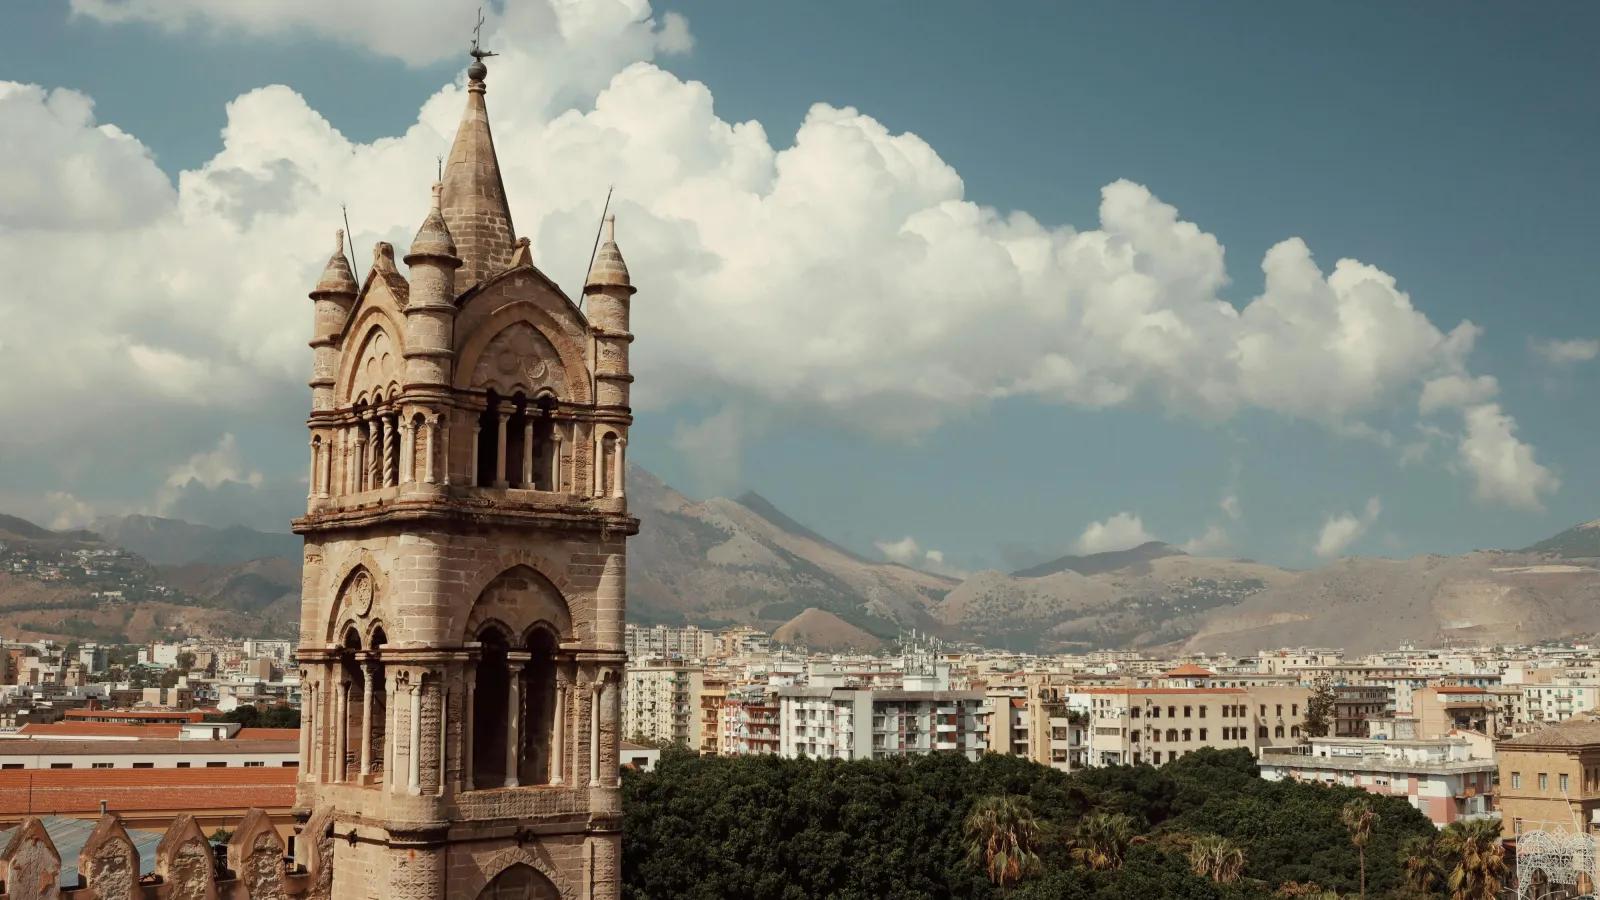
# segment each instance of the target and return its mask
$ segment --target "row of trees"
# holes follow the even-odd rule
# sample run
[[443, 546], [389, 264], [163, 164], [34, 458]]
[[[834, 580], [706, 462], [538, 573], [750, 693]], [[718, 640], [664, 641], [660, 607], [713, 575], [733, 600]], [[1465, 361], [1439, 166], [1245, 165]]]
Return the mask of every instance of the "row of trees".
[[1070, 775], [1010, 757], [988, 756], [975, 763], [951, 754], [861, 762], [703, 757], [668, 749], [654, 773], [628, 772], [624, 778], [623, 895], [630, 900], [737, 898], [756, 900], [975, 898], [1172, 898], [1202, 900], [1351, 897], [1489, 900], [1506, 879], [1496, 824], [1470, 823], [1440, 831], [1401, 798], [1373, 796], [1353, 788], [1261, 780], [1249, 751], [1199, 750], [1167, 765], [1096, 768]]

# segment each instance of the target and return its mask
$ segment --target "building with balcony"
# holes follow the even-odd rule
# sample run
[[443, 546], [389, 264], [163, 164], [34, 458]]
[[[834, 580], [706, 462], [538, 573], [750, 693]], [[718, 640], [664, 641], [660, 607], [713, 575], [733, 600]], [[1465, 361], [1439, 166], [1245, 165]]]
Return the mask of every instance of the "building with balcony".
[[1418, 737], [1425, 738], [1441, 737], [1453, 730], [1469, 730], [1492, 736], [1502, 729], [1500, 698], [1480, 687], [1443, 683], [1416, 691], [1412, 698], [1412, 715], [1418, 722]]
[[959, 752], [976, 761], [988, 748], [989, 711], [982, 691], [879, 691], [821, 687], [783, 687], [777, 693], [780, 710], [780, 752], [782, 756], [851, 759], [885, 758], [898, 755], [919, 755], [939, 751]]
[[1340, 685], [1333, 688], [1336, 712], [1334, 730], [1334, 737], [1371, 737], [1369, 720], [1386, 716], [1391, 705], [1390, 692], [1388, 688], [1376, 685]]
[[779, 704], [758, 687], [730, 692], [723, 705], [723, 755], [752, 755], [777, 754], [780, 750], [781, 711]]
[[1474, 756], [1472, 742], [1455, 737], [1426, 740], [1383, 740], [1335, 737], [1314, 739], [1302, 746], [1265, 748], [1260, 755], [1260, 775], [1266, 780], [1289, 780], [1355, 787], [1374, 793], [1402, 797], [1441, 828], [1461, 819], [1487, 816], [1493, 814], [1493, 784], [1497, 766], [1494, 759]]
[[697, 700], [698, 739], [697, 750], [703, 756], [720, 756], [724, 745], [723, 732], [724, 728], [723, 709], [728, 696], [729, 684], [723, 680], [703, 679]]
[[1526, 684], [1522, 687], [1523, 705], [1527, 721], [1536, 724], [1553, 724], [1568, 720], [1575, 715], [1600, 711], [1600, 685], [1580, 683], [1575, 679], [1561, 679], [1561, 683]]
[[629, 667], [626, 672], [623, 706], [624, 733], [629, 739], [657, 743], [678, 743], [698, 748], [701, 735], [701, 714], [699, 697], [703, 689], [703, 674], [699, 669], [672, 665], [650, 665], [642, 667]]
[[1070, 705], [1088, 711], [1086, 765], [1164, 764], [1202, 747], [1222, 749], [1244, 748], [1259, 756], [1267, 747], [1297, 745], [1304, 741], [1304, 717], [1310, 690], [1302, 685], [1235, 688], [1167, 688], [1103, 687], [1079, 689], [1070, 696]]
[[995, 688], [987, 692], [986, 701], [991, 711], [989, 719], [989, 751], [1023, 758], [1064, 771], [1071, 771], [1084, 767], [1087, 748], [1088, 721], [1085, 712], [1069, 708], [1068, 689], [1039, 680], [1031, 685]]

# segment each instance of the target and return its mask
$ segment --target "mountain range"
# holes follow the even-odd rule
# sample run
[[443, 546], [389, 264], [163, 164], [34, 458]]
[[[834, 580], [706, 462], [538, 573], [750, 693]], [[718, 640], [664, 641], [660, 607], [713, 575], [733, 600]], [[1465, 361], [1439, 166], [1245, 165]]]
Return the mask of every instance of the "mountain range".
[[[1408, 641], [1524, 642], [1600, 631], [1600, 521], [1580, 525], [1524, 549], [1405, 559], [1345, 558], [1308, 571], [1292, 571], [1248, 560], [1195, 557], [1159, 541], [1113, 552], [1060, 558], [1011, 573], [987, 569], [959, 579], [861, 555], [798, 523], [758, 494], [700, 500], [685, 496], [643, 469], [630, 470], [630, 506], [643, 525], [629, 546], [629, 620], [642, 624], [756, 625], [784, 640], [818, 649], [873, 649], [912, 627], [952, 641], [1027, 651], [1068, 652], [1102, 648], [1157, 648], [1248, 653], [1264, 647], [1315, 645], [1362, 653]], [[153, 579], [183, 593], [183, 604], [136, 600], [104, 627], [135, 628], [134, 641], [177, 631], [292, 634], [297, 620], [300, 538], [239, 528], [215, 528], [148, 516], [103, 517], [81, 531], [55, 532], [14, 517], [0, 516], [0, 541], [52, 547], [118, 546], [138, 555]], [[52, 605], [71, 599], [62, 589], [0, 571], [0, 631], [84, 637], [86, 613]]]

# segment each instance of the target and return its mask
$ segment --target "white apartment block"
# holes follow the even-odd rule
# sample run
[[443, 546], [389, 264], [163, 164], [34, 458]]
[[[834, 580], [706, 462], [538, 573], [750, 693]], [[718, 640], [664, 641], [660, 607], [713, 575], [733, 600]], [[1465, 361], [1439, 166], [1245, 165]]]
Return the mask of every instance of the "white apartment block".
[[982, 691], [878, 691], [823, 687], [786, 687], [778, 690], [781, 756], [848, 760], [882, 758], [898, 755], [919, 755], [937, 751], [959, 752], [975, 761], [988, 749], [988, 711]]
[[630, 623], [625, 626], [624, 648], [630, 660], [640, 661], [650, 659], [668, 660], [675, 659], [691, 660], [702, 659], [718, 654], [721, 649], [716, 632], [692, 626], [678, 628], [659, 625], [651, 627], [641, 627]]
[[703, 673], [699, 670], [681, 666], [645, 666], [627, 668], [623, 702], [624, 724], [624, 738], [631, 741], [637, 738], [664, 743], [682, 742], [697, 744], [699, 697], [703, 683]]
[[1315, 738], [1306, 746], [1269, 748], [1261, 755], [1260, 776], [1268, 781], [1293, 780], [1360, 788], [1372, 793], [1401, 797], [1442, 828], [1459, 819], [1490, 816], [1493, 812], [1491, 798], [1493, 781], [1498, 765], [1494, 759], [1475, 756], [1470, 742], [1463, 739], [1403, 740], [1379, 740], [1352, 738]]
[[1564, 721], [1579, 713], [1590, 713], [1600, 710], [1600, 685], [1578, 683], [1574, 680], [1563, 679], [1563, 683], [1523, 685], [1523, 712], [1528, 722], [1535, 724], [1553, 724]]

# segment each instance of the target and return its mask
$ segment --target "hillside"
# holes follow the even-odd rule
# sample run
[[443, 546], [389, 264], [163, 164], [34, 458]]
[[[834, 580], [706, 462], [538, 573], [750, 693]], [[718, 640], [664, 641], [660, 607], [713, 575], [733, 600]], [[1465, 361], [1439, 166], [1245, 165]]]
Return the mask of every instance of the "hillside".
[[297, 560], [302, 556], [303, 539], [293, 534], [266, 533], [238, 526], [219, 528], [197, 525], [179, 520], [140, 515], [99, 518], [89, 526], [89, 530], [101, 536], [108, 543], [131, 551], [158, 565], [180, 565], [197, 562], [215, 565], [242, 563], [261, 558], [280, 557]]
[[1573, 527], [1524, 549], [1521, 553], [1542, 554], [1568, 559], [1581, 558], [1600, 558], [1600, 521], [1591, 521]]
[[1072, 571], [1082, 575], [1090, 576], [1121, 569], [1163, 557], [1183, 554], [1182, 550], [1158, 541], [1151, 541], [1130, 549], [1106, 552], [1084, 556], [1069, 555], [1012, 573], [1015, 578], [1038, 578], [1066, 571]]
[[836, 651], [870, 651], [883, 648], [884, 642], [871, 634], [845, 621], [835, 614], [812, 607], [807, 609], [793, 619], [773, 631], [774, 640], [782, 644], [802, 645], [813, 651], [831, 652]]

